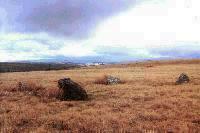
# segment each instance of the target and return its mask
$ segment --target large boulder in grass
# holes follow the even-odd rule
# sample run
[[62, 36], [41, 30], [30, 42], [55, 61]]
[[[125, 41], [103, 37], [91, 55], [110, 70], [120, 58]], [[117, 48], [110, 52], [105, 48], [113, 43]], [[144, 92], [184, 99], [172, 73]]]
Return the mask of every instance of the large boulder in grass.
[[61, 100], [84, 100], [88, 99], [88, 96], [86, 92], [80, 85], [73, 81], [69, 78], [66, 78], [58, 80], [58, 86], [60, 90], [61, 88], [62, 92], [62, 93], [60, 97]]
[[177, 80], [176, 83], [177, 84], [179, 84], [188, 83], [190, 80], [187, 74], [183, 73], [181, 74], [180, 75]]

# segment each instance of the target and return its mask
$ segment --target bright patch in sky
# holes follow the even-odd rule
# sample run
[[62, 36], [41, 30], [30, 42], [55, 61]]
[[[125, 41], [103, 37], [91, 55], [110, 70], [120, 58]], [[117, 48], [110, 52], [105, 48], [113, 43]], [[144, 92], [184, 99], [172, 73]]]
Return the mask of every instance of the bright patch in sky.
[[[0, 22], [1, 33], [0, 36], [0, 61], [27, 60], [39, 59], [57, 56], [75, 57], [94, 56], [107, 56], [115, 58], [121, 55], [124, 57], [121, 61], [134, 59], [173, 58], [192, 58], [200, 57], [200, 5], [200, 1], [196, 0], [143, 0], [143, 2], [137, 3], [127, 10], [109, 17], [98, 24], [88, 38], [80, 39], [76, 39], [59, 36], [54, 36], [48, 33], [42, 31], [37, 33], [30, 33], [12, 32], [6, 33], [5, 30], [6, 14], [4, 10], [0, 8], [1, 17]], [[6, 27], [10, 27], [7, 24]]]
[[176, 42], [199, 42], [200, 40], [199, 36], [200, 32], [200, 23], [198, 19], [197, 19], [200, 15], [200, 1], [190, 0], [168, 0], [161, 2], [145, 2], [124, 13], [122, 13], [118, 16], [112, 18], [100, 25], [96, 33], [96, 38], [94, 38], [94, 41], [102, 42], [102, 44], [106, 44], [112, 46], [116, 44], [121, 45], [127, 47], [140, 48], [142, 47], [167, 45], [168, 46], [174, 46]]

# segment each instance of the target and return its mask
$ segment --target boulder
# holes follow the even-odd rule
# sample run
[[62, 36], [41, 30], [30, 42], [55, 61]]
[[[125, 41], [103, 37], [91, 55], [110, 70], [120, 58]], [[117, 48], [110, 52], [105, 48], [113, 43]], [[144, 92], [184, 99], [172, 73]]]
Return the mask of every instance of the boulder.
[[183, 73], [181, 74], [180, 75], [178, 79], [177, 78], [176, 84], [179, 84], [188, 83], [190, 80], [187, 74]]
[[85, 90], [77, 83], [73, 81], [69, 78], [66, 78], [58, 80], [58, 86], [60, 90], [61, 88], [62, 93], [60, 97], [61, 100], [84, 100], [88, 99], [88, 96]]
[[106, 76], [106, 81], [108, 85], [117, 84], [121, 83], [121, 80], [119, 78], [115, 77], [108, 75], [110, 76]]

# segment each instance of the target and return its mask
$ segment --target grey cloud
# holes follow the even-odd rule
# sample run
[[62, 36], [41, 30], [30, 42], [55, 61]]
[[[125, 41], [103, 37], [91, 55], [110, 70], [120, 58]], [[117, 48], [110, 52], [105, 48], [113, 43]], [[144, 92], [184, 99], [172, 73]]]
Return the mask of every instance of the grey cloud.
[[136, 0], [64, 0], [36, 0], [32, 1], [24, 0], [8, 0], [4, 3], [3, 0], [0, 0], [0, 5], [2, 2], [6, 9], [8, 18], [10, 23], [10, 29], [21, 32], [46, 32], [55, 35], [59, 35], [67, 37], [76, 38], [83, 38], [88, 37], [98, 24], [98, 23], [107, 18], [120, 12], [128, 9], [135, 4]]
[[[41, 39], [22, 39], [13, 41], [4, 40], [0, 40], [0, 50], [4, 50], [8, 52], [30, 52], [34, 50], [35, 48], [34, 43], [36, 43], [40, 45], [41, 49], [41, 50], [45, 47], [47, 47], [49, 51], [50, 50], [58, 50], [63, 47], [63, 44], [61, 43], [52, 43], [51, 40]], [[24, 43], [27, 43], [27, 45], [24, 45]], [[30, 44], [30, 42], [32, 43], [34, 44]]]
[[128, 48], [124, 48], [126, 47], [121, 48], [123, 47], [110, 46], [104, 47], [106, 46], [100, 46], [94, 51], [97, 53], [101, 55], [114, 56], [130, 56], [129, 52], [131, 51], [135, 51], [132, 49], [131, 50]]
[[28, 41], [40, 43], [41, 46], [46, 46], [50, 49], [48, 50], [52, 50], [61, 49], [59, 48], [63, 47], [63, 43], [61, 42], [56, 42], [58, 43], [52, 42], [52, 40], [47, 39], [43, 38], [45, 39], [41, 39], [35, 38], [37, 39], [23, 39], [13, 42], [13, 43], [17, 42], [21, 43], [19, 42]]
[[169, 48], [170, 47], [163, 48], [159, 48], [149, 49], [149, 52], [152, 54], [156, 54], [162, 56], [160, 57], [176, 58], [200, 58], [200, 46], [199, 44], [195, 44], [195, 42], [191, 42], [188, 44], [183, 44], [177, 45], [173, 47]]

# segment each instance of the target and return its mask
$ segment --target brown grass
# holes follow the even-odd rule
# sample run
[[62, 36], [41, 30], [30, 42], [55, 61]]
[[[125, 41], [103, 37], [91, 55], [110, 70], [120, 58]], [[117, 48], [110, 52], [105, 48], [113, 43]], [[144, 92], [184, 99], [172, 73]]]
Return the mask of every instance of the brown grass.
[[5, 95], [6, 97], [6, 94], [15, 93], [19, 93], [21, 92], [27, 95], [39, 97], [37, 98], [44, 98], [42, 99], [46, 98], [50, 99], [55, 98], [59, 99], [59, 97], [60, 97], [62, 93], [60, 89], [56, 88], [48, 88], [48, 89], [39, 84], [37, 84], [33, 82], [29, 81], [30, 82], [19, 82], [15, 84], [17, 85], [13, 86], [8, 86], [4, 87], [1, 91], [0, 89], [0, 96], [4, 96]]
[[59, 89], [57, 88], [49, 88], [47, 89], [41, 85], [35, 84], [37, 83], [29, 82], [19, 82], [16, 87], [12, 89], [12, 91], [16, 91], [23, 92], [29, 95], [36, 96], [43, 98], [45, 97], [50, 98], [58, 98], [61, 94], [59, 93], [61, 93]]
[[103, 84], [107, 85], [108, 84], [107, 81], [107, 75], [105, 75], [103, 76], [98, 78], [93, 82], [96, 84]]
[[[174, 63], [176, 61], [165, 63], [160, 62], [154, 63], [150, 62], [139, 66], [132, 64], [112, 66], [95, 67], [71, 70], [53, 71], [24, 72], [20, 73], [6, 73], [0, 74], [0, 132], [65, 132], [69, 131], [76, 132], [165, 132], [169, 131], [178, 132], [200, 132], [200, 63], [196, 59], [195, 61], [186, 61]], [[65, 77], [69, 77], [83, 86], [89, 95], [90, 100], [86, 101], [62, 101], [55, 99], [58, 92], [57, 84], [57, 80]], [[94, 81], [103, 75], [107, 75], [107, 74], [119, 77], [127, 82], [126, 83], [111, 86], [100, 84], [95, 84]], [[187, 73], [191, 80], [191, 83], [180, 85], [175, 85], [175, 81], [182, 72]], [[29, 84], [28, 88], [20, 90], [15, 89], [19, 81]], [[36, 94], [32, 93], [29, 92], [36, 92]]]

